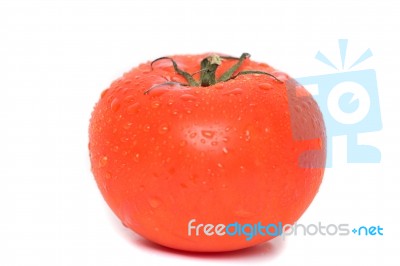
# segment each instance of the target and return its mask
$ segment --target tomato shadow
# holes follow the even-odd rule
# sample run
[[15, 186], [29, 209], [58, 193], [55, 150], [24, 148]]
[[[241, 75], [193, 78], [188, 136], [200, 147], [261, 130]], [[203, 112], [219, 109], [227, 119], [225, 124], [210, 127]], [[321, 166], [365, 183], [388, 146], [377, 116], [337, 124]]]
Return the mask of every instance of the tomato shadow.
[[285, 247], [285, 241], [280, 236], [267, 242], [251, 247], [235, 251], [217, 252], [194, 252], [178, 250], [159, 245], [144, 238], [122, 225], [122, 224], [114, 214], [110, 213], [110, 220], [116, 232], [128, 242], [146, 252], [152, 253], [156, 252], [164, 255], [186, 257], [210, 260], [236, 260], [234, 261], [242, 260], [247, 262], [250, 261], [269, 261], [278, 257]]

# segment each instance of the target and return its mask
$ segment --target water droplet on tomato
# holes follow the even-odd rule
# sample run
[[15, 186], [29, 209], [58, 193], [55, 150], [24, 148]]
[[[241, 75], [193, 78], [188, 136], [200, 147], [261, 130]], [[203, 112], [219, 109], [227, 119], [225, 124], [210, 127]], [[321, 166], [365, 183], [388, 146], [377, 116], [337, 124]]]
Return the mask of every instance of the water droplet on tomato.
[[99, 162], [100, 166], [101, 167], [107, 166], [106, 165], [108, 162], [108, 157], [107, 156], [103, 156], [100, 160]]
[[148, 202], [151, 207], [154, 208], [158, 208], [162, 203], [162, 202], [159, 198], [155, 197], [151, 197], [153, 198], [149, 198]]
[[112, 150], [115, 152], [117, 152], [119, 150], [119, 146], [115, 145], [117, 146], [113, 146]]
[[105, 174], [105, 179], [109, 180], [110, 179], [112, 178], [112, 174], [111, 173], [107, 171]]
[[123, 127], [123, 128], [127, 130], [131, 127], [133, 123], [132, 122], [128, 122], [124, 124]]
[[129, 138], [127, 137], [121, 137], [120, 141], [121, 139], [121, 142], [128, 142], [129, 140]]
[[223, 95], [238, 95], [243, 93], [243, 90], [240, 88], [236, 88], [228, 92], [223, 93]]
[[114, 98], [111, 103], [111, 109], [113, 112], [117, 112], [119, 109], [121, 105], [120, 104], [118, 99], [116, 98]]
[[213, 146], [217, 146], [218, 144], [218, 142], [216, 141], [212, 141], [211, 144]]
[[223, 147], [222, 150], [224, 154], [228, 154], [229, 152], [227, 148], [225, 147]]
[[262, 83], [258, 85], [258, 88], [264, 90], [269, 90], [273, 88], [272, 84], [268, 83]]
[[247, 130], [245, 132], [245, 141], [250, 141], [250, 132], [251, 131]]
[[197, 133], [195, 132], [191, 132], [193, 133], [190, 133], [189, 137], [191, 138], [195, 138], [197, 135]]
[[223, 168], [223, 165], [221, 163], [217, 163], [217, 165], [219, 168]]
[[151, 103], [151, 107], [153, 108], [157, 108], [161, 105], [160, 102], [156, 101], [154, 101]]
[[169, 128], [168, 125], [164, 125], [166, 124], [160, 126], [158, 131], [160, 134], [164, 134], [168, 132]]
[[210, 130], [202, 130], [201, 133], [205, 138], [212, 138], [215, 134], [215, 132]]
[[133, 158], [134, 162], [138, 163], [139, 162], [140, 154], [138, 153], [136, 153]]
[[206, 140], [205, 139], [201, 139], [200, 142], [203, 144], [205, 144]]
[[197, 97], [191, 94], [184, 94], [180, 96], [180, 99], [184, 101], [189, 101], [189, 102], [197, 100]]
[[187, 141], [183, 140], [180, 142], [180, 146], [183, 147], [187, 145]]
[[129, 105], [126, 110], [126, 112], [128, 115], [132, 115], [136, 113], [137, 113], [137, 111], [139, 107], [139, 103], [135, 103], [130, 105]]
[[145, 126], [144, 124], [143, 131], [148, 132], [150, 131], [151, 127], [150, 125], [146, 124]]
[[123, 98], [125, 99], [122, 99], [126, 102], [134, 102], [135, 100], [135, 96], [131, 95], [129, 95]]
[[154, 97], [160, 96], [164, 94], [169, 91], [169, 88], [167, 87], [158, 87], [153, 89], [149, 92], [153, 98]]

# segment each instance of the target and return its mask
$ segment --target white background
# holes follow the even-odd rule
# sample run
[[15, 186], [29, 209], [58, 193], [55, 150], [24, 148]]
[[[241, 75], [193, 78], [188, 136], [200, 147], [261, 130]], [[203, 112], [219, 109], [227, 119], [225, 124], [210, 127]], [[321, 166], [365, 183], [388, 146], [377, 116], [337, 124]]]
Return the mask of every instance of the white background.
[[[398, 15], [399, 1], [205, 1], [84, 1], [36, 1], [0, 0], [0, 265], [188, 265], [248, 265], [399, 265], [399, 193], [398, 155], [399, 141], [399, 38], [400, 21]], [[383, 125], [383, 131], [359, 136], [363, 142], [377, 146], [382, 151], [382, 162], [378, 164], [346, 164], [346, 137], [335, 138], [334, 168], [327, 170], [321, 189], [315, 200], [299, 222], [306, 224], [320, 221], [324, 223], [348, 223], [355, 226], [381, 225], [384, 229], [384, 236], [349, 237], [290, 237], [284, 242], [278, 239], [254, 248], [238, 252], [211, 255], [184, 253], [157, 247], [126, 230], [113, 215], [100, 195], [90, 171], [88, 151], [88, 123], [92, 109], [102, 90], [124, 72], [142, 62], [166, 55], [215, 51], [234, 55], [249, 52], [254, 60], [266, 62], [296, 77], [332, 73], [332, 70], [314, 59], [316, 52], [321, 49], [336, 65], [340, 62], [337, 40], [341, 38], [349, 39], [348, 61], [354, 60], [369, 47], [375, 55], [360, 65], [358, 69], [374, 68], [377, 74]]]

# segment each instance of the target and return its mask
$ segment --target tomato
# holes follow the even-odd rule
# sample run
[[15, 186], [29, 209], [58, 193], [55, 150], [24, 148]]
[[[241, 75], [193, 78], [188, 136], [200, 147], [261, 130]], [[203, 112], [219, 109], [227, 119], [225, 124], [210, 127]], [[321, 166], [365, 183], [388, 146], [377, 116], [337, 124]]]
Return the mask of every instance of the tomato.
[[249, 240], [241, 235], [218, 234], [213, 228], [212, 235], [206, 235], [204, 226], [198, 229], [198, 236], [190, 224], [196, 226], [200, 224], [227, 225], [236, 222], [240, 224], [292, 224], [298, 220], [313, 200], [322, 181], [326, 156], [326, 139], [324, 122], [317, 104], [306, 90], [286, 74], [278, 71], [266, 64], [252, 61], [247, 53], [238, 58], [212, 54], [167, 56], [141, 65], [126, 73], [103, 92], [93, 111], [89, 129], [89, 146], [92, 171], [104, 199], [125, 226], [151, 241], [172, 248], [191, 251], [227, 251], [253, 246], [273, 238], [273, 235], [256, 235]]

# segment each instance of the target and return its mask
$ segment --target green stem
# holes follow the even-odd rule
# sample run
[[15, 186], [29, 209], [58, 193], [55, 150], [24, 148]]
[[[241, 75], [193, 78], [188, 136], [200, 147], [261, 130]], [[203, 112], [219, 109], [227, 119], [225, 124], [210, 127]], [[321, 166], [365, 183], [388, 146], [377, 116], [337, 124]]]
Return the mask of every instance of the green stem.
[[192, 76], [188, 73], [180, 69], [177, 64], [172, 58], [168, 57], [161, 57], [151, 62], [151, 67], [153, 70], [153, 64], [158, 61], [161, 60], [167, 59], [171, 61], [173, 65], [174, 69], [177, 73], [185, 78], [189, 84], [189, 86], [195, 86], [193, 87], [199, 86], [198, 82], [196, 82]]
[[[205, 58], [201, 61], [200, 70], [195, 73], [200, 73], [200, 82], [196, 81], [191, 74], [180, 69], [177, 64], [172, 58], [168, 57], [161, 57], [151, 62], [151, 67], [153, 70], [153, 64], [158, 61], [167, 59], [171, 61], [173, 65], [175, 72], [180, 75], [184, 77], [189, 84], [185, 84], [176, 82], [165, 82], [167, 83], [153, 85], [151, 88], [145, 91], [145, 94], [147, 94], [152, 90], [158, 87], [168, 85], [176, 85], [198, 87], [200, 86], [205, 87], [214, 85], [220, 82], [225, 82], [234, 79], [238, 76], [242, 75], [255, 74], [260, 74], [269, 76], [279, 82], [282, 82], [273, 75], [269, 73], [261, 71], [255, 70], [247, 70], [241, 71], [235, 74], [234, 73], [238, 71], [244, 61], [250, 57], [250, 54], [244, 52], [239, 58], [228, 56], [211, 55]], [[216, 71], [221, 64], [223, 60], [237, 60], [237, 63], [235, 64], [225, 72], [217, 79], [216, 76]]]
[[217, 83], [216, 76], [216, 71], [219, 66], [221, 63], [221, 58], [217, 55], [211, 55], [201, 61], [201, 69], [200, 82], [201, 86], [205, 87], [214, 85]]
[[250, 54], [246, 53], [243, 53], [240, 58], [239, 58], [237, 63], [234, 65], [228, 70], [223, 74], [221, 76], [218, 80], [218, 82], [223, 82], [228, 80], [231, 79], [232, 76], [234, 72], [236, 72], [243, 63], [244, 60], [250, 57]]

